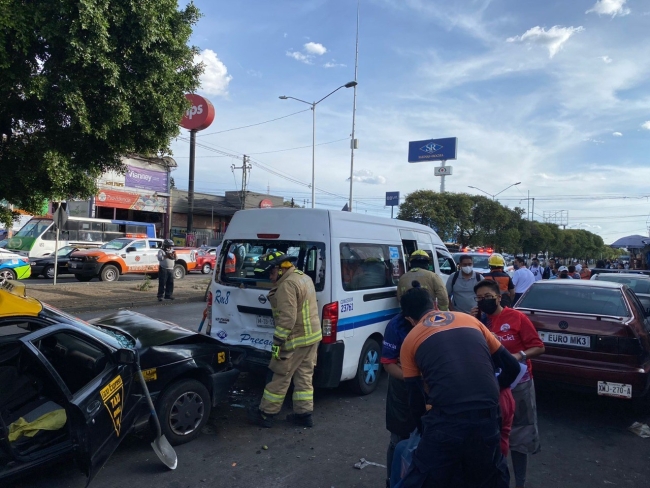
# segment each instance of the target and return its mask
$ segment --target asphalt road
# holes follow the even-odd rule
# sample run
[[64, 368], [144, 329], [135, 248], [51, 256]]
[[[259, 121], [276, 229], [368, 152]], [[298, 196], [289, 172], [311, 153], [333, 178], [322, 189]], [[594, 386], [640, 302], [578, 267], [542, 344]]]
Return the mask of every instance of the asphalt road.
[[[384, 424], [386, 380], [384, 375], [377, 392], [365, 397], [356, 396], [343, 387], [318, 391], [316, 395], [315, 428], [299, 429], [279, 420], [273, 429], [261, 429], [247, 423], [243, 406], [254, 405], [262, 394], [263, 381], [243, 374], [228, 402], [214, 409], [208, 426], [197, 441], [176, 448], [180, 464], [175, 471], [168, 471], [157, 459], [148, 443], [142, 437], [128, 436], [93, 482], [93, 488], [136, 486], [140, 488], [249, 487], [384, 487], [384, 468], [370, 466], [360, 471], [352, 467], [361, 458], [385, 464], [385, 449], [388, 437]], [[538, 404], [542, 451], [530, 459], [528, 488], [649, 487], [650, 483], [650, 439], [643, 439], [626, 430], [635, 421], [650, 423], [650, 408], [637, 403], [552, 389], [552, 385], [538, 385]], [[14, 487], [57, 488], [84, 487], [85, 479], [70, 462], [57, 465], [16, 483]], [[186, 327], [197, 329], [203, 307], [203, 303], [188, 303], [139, 308], [139, 312], [178, 323]], [[102, 314], [84, 313], [81, 318], [91, 318]]]
[[[26, 282], [29, 286], [38, 285], [45, 285], [53, 283], [53, 279], [44, 278], [42, 275], [37, 277], [30, 277]], [[75, 278], [73, 274], [65, 274], [57, 276], [57, 283], [64, 284], [82, 283]], [[143, 275], [139, 274], [125, 274], [120, 276], [119, 281], [140, 281], [143, 279]], [[191, 272], [183, 279], [197, 279], [204, 278], [210, 275], [205, 275], [199, 272]], [[98, 278], [94, 278], [90, 283], [99, 282]]]

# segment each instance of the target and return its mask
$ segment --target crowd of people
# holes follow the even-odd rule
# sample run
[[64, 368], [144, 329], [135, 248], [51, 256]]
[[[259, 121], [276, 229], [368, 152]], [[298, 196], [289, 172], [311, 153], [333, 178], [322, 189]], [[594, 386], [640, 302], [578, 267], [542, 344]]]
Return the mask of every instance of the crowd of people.
[[515, 483], [518, 488], [525, 486], [528, 456], [540, 450], [531, 359], [544, 353], [544, 346], [531, 322], [525, 315], [511, 307], [530, 285], [543, 276], [539, 262], [528, 268], [521, 257], [515, 261], [516, 270], [512, 278], [504, 271], [505, 259], [497, 254], [490, 256], [490, 272], [483, 275], [473, 270], [472, 256], [461, 255], [458, 272], [449, 277], [445, 288], [440, 277], [428, 270], [425, 253], [413, 253], [409, 264], [413, 270], [403, 274], [398, 285], [401, 312], [390, 321], [386, 328], [381, 361], [389, 375], [386, 409], [386, 426], [390, 436], [387, 454], [388, 477], [386, 485], [392, 487], [508, 487], [511, 479], [506, 457], [512, 458]]

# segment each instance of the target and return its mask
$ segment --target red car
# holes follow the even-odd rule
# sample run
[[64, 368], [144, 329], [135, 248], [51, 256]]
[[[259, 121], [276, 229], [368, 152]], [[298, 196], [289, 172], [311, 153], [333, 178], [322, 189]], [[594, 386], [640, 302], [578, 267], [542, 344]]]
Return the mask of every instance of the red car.
[[602, 281], [572, 280], [557, 280], [537, 281], [521, 298], [515, 308], [527, 315], [534, 325], [546, 347], [546, 353], [533, 360], [535, 378], [541, 381], [578, 388], [602, 395], [623, 398], [641, 397], [647, 395], [650, 385], [650, 316], [633, 291], [624, 284]]
[[209, 274], [215, 268], [216, 258], [216, 247], [202, 247], [198, 249], [196, 260], [197, 262], [196, 270], [200, 270], [204, 274]]

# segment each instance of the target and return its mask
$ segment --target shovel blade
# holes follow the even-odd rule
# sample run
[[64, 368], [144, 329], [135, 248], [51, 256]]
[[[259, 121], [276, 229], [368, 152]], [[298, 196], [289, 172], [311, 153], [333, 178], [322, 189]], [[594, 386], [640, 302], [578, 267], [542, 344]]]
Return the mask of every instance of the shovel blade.
[[154, 451], [158, 457], [168, 468], [172, 470], [176, 469], [177, 465], [177, 456], [173, 448], [167, 440], [164, 435], [162, 435], [155, 439], [151, 444]]

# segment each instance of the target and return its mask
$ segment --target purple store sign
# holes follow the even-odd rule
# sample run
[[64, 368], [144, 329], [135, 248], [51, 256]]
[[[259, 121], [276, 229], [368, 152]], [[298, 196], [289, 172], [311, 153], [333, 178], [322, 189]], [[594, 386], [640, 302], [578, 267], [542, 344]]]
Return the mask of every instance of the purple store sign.
[[144, 189], [154, 191], [167, 192], [167, 172], [152, 171], [132, 166], [127, 166], [127, 171], [125, 175], [125, 187]]

